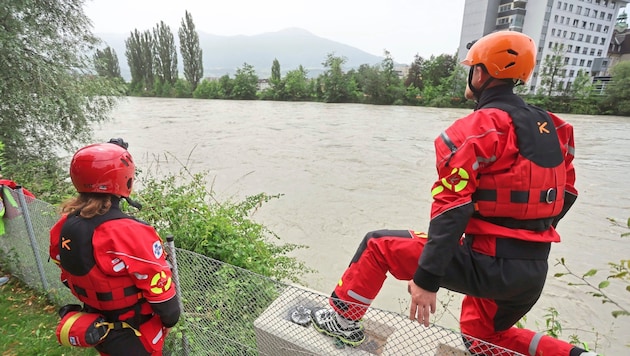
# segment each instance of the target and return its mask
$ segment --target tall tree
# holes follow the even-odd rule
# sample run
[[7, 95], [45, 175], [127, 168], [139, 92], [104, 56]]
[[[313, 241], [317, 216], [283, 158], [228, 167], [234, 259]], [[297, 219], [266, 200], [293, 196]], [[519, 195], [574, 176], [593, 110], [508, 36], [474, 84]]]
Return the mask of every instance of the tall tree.
[[424, 85], [438, 86], [443, 78], [449, 77], [456, 66], [458, 65], [456, 56], [452, 55], [442, 54], [436, 57], [432, 55], [429, 60], [425, 61], [422, 67], [422, 71], [421, 75]]
[[109, 46], [102, 50], [98, 49], [97, 50], [94, 56], [94, 63], [96, 71], [99, 76], [106, 77], [112, 79], [122, 79], [120, 69], [118, 58], [114, 49]]
[[177, 53], [173, 34], [169, 26], [164, 23], [164, 21], [162, 21], [153, 29], [154, 47], [154, 68], [156, 77], [160, 84], [165, 84], [174, 85], [178, 77], [177, 60]]
[[407, 78], [404, 83], [405, 87], [413, 86], [415, 88], [422, 90], [423, 88], [423, 82], [422, 73], [424, 62], [424, 58], [416, 54], [413, 62], [410, 67]]
[[629, 116], [630, 114], [630, 62], [624, 61], [625, 62], [620, 62], [611, 68], [612, 80], [607, 86], [605, 92], [608, 97], [607, 100], [612, 108], [614, 114]]
[[184, 19], [182, 19], [181, 26], [178, 33], [180, 42], [180, 51], [182, 56], [183, 64], [184, 76], [189, 83], [190, 83], [193, 93], [203, 76], [203, 53], [200, 46], [199, 37], [194, 24], [191, 14], [186, 10]]
[[560, 82], [564, 77], [563, 70], [565, 66], [564, 55], [565, 52], [563, 44], [558, 46], [555, 46], [551, 54], [544, 59], [541, 71], [541, 84], [538, 89], [539, 93], [545, 93], [547, 97], [550, 97], [557, 89]]
[[294, 100], [298, 101], [303, 100], [310, 98], [311, 94], [309, 85], [309, 81], [307, 77], [307, 71], [301, 64], [298, 69], [287, 72], [285, 77], [283, 81], [282, 90], [283, 90], [282, 95], [283, 100]]
[[245, 100], [251, 100], [256, 99], [256, 95], [258, 82], [258, 76], [256, 75], [254, 67], [250, 64], [244, 63], [241, 68], [237, 68], [232, 91], [232, 98], [236, 99]]
[[[71, 151], [91, 138], [92, 123], [105, 120], [109, 111], [115, 103], [115, 96], [121, 94], [109, 79], [93, 76], [94, 70], [92, 56], [99, 40], [91, 33], [90, 21], [83, 11], [83, 0], [59, 0], [55, 1], [3, 1], [0, 7], [0, 75], [0, 140], [4, 145], [5, 165], [2, 172], [25, 184], [31, 183], [59, 167], [50, 166], [60, 152]], [[30, 175], [24, 172], [38, 163], [48, 166], [38, 168]]]
[[344, 73], [342, 67], [346, 62], [348, 58], [336, 56], [332, 53], [328, 53], [326, 59], [322, 64], [326, 69], [324, 73], [320, 75], [321, 93], [325, 102], [331, 103], [354, 102], [356, 98], [356, 91], [357, 85], [354, 79]]
[[139, 94], [152, 91], [154, 82], [153, 67], [153, 39], [149, 31], [140, 32], [136, 28], [130, 35], [130, 37], [125, 41], [127, 62], [129, 66], [131, 75], [131, 81], [130, 85], [132, 93]]

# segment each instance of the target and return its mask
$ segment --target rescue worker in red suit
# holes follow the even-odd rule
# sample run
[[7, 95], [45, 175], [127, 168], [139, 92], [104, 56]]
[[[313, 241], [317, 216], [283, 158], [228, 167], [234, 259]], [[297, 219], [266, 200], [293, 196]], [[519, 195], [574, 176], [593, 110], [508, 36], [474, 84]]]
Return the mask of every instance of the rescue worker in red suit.
[[535, 66], [536, 46], [532, 39], [522, 33], [502, 31], [485, 36], [473, 44], [462, 64], [470, 67], [465, 98], [476, 101], [475, 112], [456, 121], [435, 139], [437, 178], [432, 187], [433, 200], [428, 235], [406, 230], [381, 230], [367, 233], [331, 296], [329, 308], [313, 310], [314, 328], [352, 345], [359, 345], [365, 338], [360, 320], [382, 286], [388, 271], [397, 279], [407, 280], [411, 301], [409, 317], [427, 326], [436, 308], [436, 293], [440, 287], [465, 294], [460, 319], [461, 333], [474, 338], [463, 338], [471, 354], [492, 354], [488, 347], [474, 340], [479, 339], [526, 355], [547, 356], [574, 356], [588, 353], [564, 341], [513, 326], [534, 306], [541, 294], [548, 270], [548, 257], [551, 243], [561, 241], [555, 227], [577, 198], [573, 161], [574, 147], [572, 126], [553, 114], [527, 104], [513, 92], [513, 86], [527, 82]]
[[133, 205], [138, 205], [129, 199], [135, 174], [135, 165], [123, 139], [115, 139], [112, 143], [94, 144], [81, 148], [74, 154], [70, 166], [71, 179], [79, 195], [61, 205], [63, 216], [52, 228], [50, 234], [50, 257], [61, 269], [61, 280], [83, 304], [83, 312], [101, 313], [108, 322], [125, 322], [134, 328], [118, 328], [110, 331], [102, 342], [94, 347], [102, 355], [162, 355], [163, 342], [168, 332], [178, 321], [180, 314], [179, 303], [170, 268], [166, 261], [162, 241], [153, 228], [121, 212], [119, 204], [121, 198], [125, 198]]

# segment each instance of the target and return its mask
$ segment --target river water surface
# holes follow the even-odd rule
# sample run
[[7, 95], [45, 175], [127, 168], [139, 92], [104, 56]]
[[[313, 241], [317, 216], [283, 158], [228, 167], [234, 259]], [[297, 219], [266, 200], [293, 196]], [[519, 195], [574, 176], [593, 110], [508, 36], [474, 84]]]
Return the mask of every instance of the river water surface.
[[[127, 98], [120, 102], [112, 114], [113, 119], [95, 127], [96, 138], [124, 137], [141, 170], [158, 167], [161, 172], [179, 172], [182, 162], [194, 172], [209, 171], [209, 184], [220, 199], [238, 199], [262, 192], [285, 195], [264, 205], [253, 218], [267, 226], [285, 241], [309, 246], [293, 254], [318, 273], [307, 276], [308, 287], [330, 294], [366, 231], [385, 228], [427, 230], [431, 199], [430, 190], [435, 177], [433, 139], [454, 120], [467, 114], [471, 110], [341, 104], [141, 98]], [[546, 309], [552, 307], [558, 309], [564, 340], [574, 333], [608, 355], [630, 354], [630, 317], [611, 318], [612, 306], [585, 294], [584, 289], [566, 285], [570, 278], [554, 279], [553, 274], [564, 270], [553, 266], [555, 260], [564, 257], [571, 268], [580, 275], [592, 268], [601, 269], [594, 281], [602, 280], [608, 263], [630, 258], [630, 241], [619, 236], [625, 230], [610, 223], [608, 217], [624, 223], [630, 215], [630, 117], [560, 115], [575, 127], [577, 187], [580, 193], [577, 203], [558, 227], [564, 241], [552, 247], [549, 277], [542, 298], [528, 316], [526, 326], [536, 330], [544, 330]], [[407, 314], [409, 300], [405, 283], [389, 277], [374, 307]], [[439, 305], [436, 323], [456, 329], [460, 296], [441, 291], [438, 298], [443, 302], [451, 301], [446, 309]], [[613, 288], [609, 292], [628, 307], [628, 292]]]

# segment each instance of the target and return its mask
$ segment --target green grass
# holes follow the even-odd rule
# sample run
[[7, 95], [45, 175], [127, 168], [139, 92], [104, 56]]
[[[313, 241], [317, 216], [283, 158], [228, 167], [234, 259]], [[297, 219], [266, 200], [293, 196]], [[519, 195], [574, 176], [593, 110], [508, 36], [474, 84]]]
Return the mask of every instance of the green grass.
[[[46, 298], [30, 289], [14, 277], [8, 283], [0, 287], [0, 356], [44, 355], [48, 356], [99, 355], [94, 349], [66, 347], [59, 345], [56, 339], [55, 329], [59, 320], [56, 306], [52, 305]], [[5, 275], [0, 272], [0, 276]]]

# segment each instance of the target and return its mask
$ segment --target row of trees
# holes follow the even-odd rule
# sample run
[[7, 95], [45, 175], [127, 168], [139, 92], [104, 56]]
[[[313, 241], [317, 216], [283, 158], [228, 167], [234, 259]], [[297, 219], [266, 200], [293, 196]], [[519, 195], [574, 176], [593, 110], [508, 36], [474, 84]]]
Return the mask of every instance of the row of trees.
[[[276, 58], [271, 65], [271, 76], [268, 80], [269, 87], [260, 89], [259, 78], [254, 67], [247, 63], [238, 68], [233, 79], [227, 74], [217, 79], [203, 79], [202, 52], [192, 16], [186, 11], [179, 30], [180, 53], [183, 60], [184, 77], [178, 76], [177, 53], [173, 34], [170, 28], [160, 21], [152, 31], [134, 30], [126, 41], [126, 55], [131, 73], [131, 81], [128, 86], [128, 94], [146, 96], [187, 97], [214, 99], [305, 101], [319, 101], [333, 103], [363, 103], [383, 105], [418, 105], [444, 107], [471, 107], [472, 103], [463, 98], [467, 75], [462, 66], [458, 65], [457, 56], [444, 54], [426, 59], [416, 55], [404, 79], [394, 68], [394, 61], [386, 50], [382, 62], [375, 65], [364, 64], [355, 69], [345, 70], [346, 58], [331, 53], [323, 60], [324, 73], [312, 78], [304, 67], [288, 70], [283, 77], [280, 63]], [[558, 45], [553, 54], [545, 59], [539, 73], [541, 81], [536, 93], [529, 93], [524, 86], [519, 89], [529, 101], [553, 111], [588, 114], [603, 113], [625, 115], [630, 115], [630, 101], [626, 92], [628, 77], [623, 63], [612, 71], [615, 77], [611, 85], [606, 86], [605, 96], [595, 92], [591, 76], [585, 71], [580, 70], [569, 86], [565, 85], [567, 78], [564, 48]], [[97, 51], [94, 57], [98, 75], [122, 80], [116, 54], [110, 47]]]

